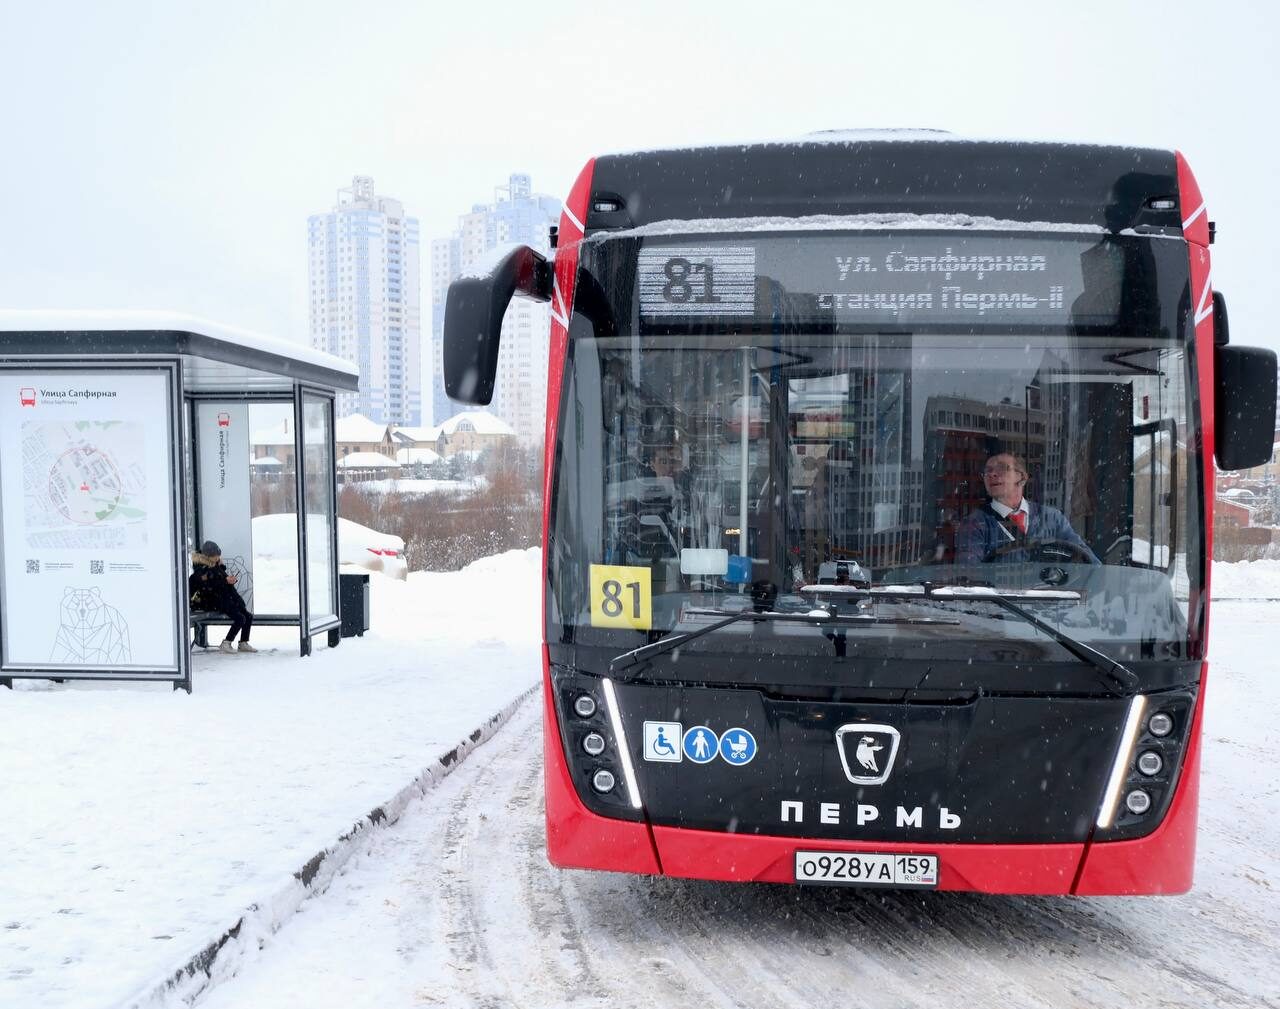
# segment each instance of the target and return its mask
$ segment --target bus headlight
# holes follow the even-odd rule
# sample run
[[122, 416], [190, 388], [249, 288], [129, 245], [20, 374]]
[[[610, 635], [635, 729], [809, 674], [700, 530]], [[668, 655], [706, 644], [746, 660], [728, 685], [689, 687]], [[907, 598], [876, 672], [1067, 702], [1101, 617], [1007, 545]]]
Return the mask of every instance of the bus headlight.
[[1152, 715], [1148, 723], [1148, 728], [1152, 735], [1163, 738], [1169, 735], [1173, 731], [1174, 725], [1173, 719], [1167, 712], [1158, 712]]
[[1188, 737], [1194, 718], [1198, 688], [1192, 687], [1136, 696], [1130, 699], [1114, 753], [1111, 773], [1098, 811], [1096, 840], [1103, 841], [1134, 839], [1149, 834], [1159, 825], [1169, 809], [1176, 791]]
[[577, 799], [594, 815], [637, 821], [643, 819], [643, 806], [640, 796], [636, 765], [628, 744], [626, 710], [628, 688], [619, 689], [611, 680], [552, 662], [549, 669], [560, 753], [567, 767]]

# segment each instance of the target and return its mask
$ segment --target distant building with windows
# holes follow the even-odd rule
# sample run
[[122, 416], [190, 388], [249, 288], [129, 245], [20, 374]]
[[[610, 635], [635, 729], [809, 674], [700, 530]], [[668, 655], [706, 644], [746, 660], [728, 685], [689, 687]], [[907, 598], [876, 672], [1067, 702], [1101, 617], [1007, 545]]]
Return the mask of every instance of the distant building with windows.
[[[547, 255], [549, 248], [549, 228], [559, 222], [561, 202], [553, 197], [533, 193], [529, 174], [512, 174], [506, 186], [496, 188], [493, 203], [474, 205], [470, 213], [459, 216], [457, 229], [449, 236], [431, 241], [432, 354], [431, 414], [436, 426], [467, 408], [448, 399], [443, 384], [443, 321], [448, 283], [473, 267], [492, 250], [500, 246], [527, 244]], [[549, 305], [515, 297], [504, 318], [494, 400], [488, 409], [511, 427], [522, 442], [533, 443], [541, 439], [544, 426], [550, 313]]]
[[308, 220], [309, 318], [311, 346], [351, 361], [360, 368], [359, 392], [338, 394], [336, 406], [339, 417], [357, 413], [384, 424], [418, 424], [422, 421], [420, 255], [419, 220], [407, 215], [400, 200], [376, 194], [372, 177], [355, 176], [350, 187], [338, 191], [336, 203], [329, 212], [311, 215]]

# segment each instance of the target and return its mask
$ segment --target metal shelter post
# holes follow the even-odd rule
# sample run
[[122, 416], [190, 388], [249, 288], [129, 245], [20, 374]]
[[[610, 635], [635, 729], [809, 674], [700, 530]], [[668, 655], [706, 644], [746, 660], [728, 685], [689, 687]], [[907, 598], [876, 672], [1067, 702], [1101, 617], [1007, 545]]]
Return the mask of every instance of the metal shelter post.
[[311, 653], [308, 577], [305, 481], [305, 446], [302, 386], [295, 382], [293, 389], [295, 460], [295, 511], [298, 552], [299, 619], [300, 656], [306, 656]]

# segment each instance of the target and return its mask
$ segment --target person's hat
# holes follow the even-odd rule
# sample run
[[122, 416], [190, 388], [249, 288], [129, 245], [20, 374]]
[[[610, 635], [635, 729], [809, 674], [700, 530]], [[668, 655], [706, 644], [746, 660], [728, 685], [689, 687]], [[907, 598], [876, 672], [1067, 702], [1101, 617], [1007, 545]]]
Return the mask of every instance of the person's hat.
[[200, 552], [204, 555], [210, 557], [221, 555], [221, 550], [218, 544], [212, 540], [208, 540], [201, 545]]

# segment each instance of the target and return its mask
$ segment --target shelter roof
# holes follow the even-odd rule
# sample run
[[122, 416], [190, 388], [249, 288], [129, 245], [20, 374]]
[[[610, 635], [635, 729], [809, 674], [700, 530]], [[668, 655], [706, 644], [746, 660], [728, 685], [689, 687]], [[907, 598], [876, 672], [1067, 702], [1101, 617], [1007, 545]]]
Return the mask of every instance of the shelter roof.
[[359, 370], [347, 361], [293, 341], [240, 329], [177, 313], [145, 311], [4, 311], [0, 311], [0, 360], [21, 358], [37, 364], [43, 359], [91, 363], [96, 359], [140, 359], [178, 356], [181, 360], [186, 393], [291, 392], [294, 382], [304, 382], [335, 390], [353, 391], [358, 388]]

